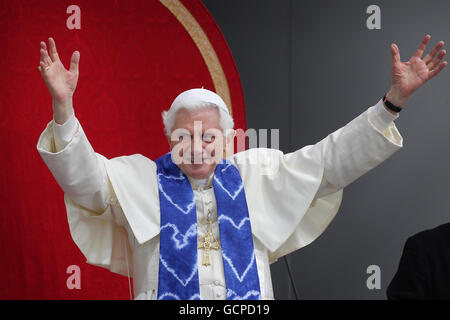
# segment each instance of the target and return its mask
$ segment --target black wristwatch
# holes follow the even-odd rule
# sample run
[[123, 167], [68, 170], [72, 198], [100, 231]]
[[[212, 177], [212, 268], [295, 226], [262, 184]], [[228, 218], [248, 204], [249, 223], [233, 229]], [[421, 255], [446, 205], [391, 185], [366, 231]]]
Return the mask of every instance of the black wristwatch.
[[385, 94], [383, 97], [383, 101], [386, 107], [391, 110], [398, 113], [399, 112], [403, 109], [401, 108], [396, 106], [386, 99], [386, 98]]

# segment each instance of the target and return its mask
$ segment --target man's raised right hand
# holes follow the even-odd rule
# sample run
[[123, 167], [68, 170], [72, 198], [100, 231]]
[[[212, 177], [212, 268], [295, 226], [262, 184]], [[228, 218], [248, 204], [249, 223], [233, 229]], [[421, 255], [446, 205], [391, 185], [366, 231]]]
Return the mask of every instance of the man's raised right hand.
[[77, 84], [79, 73], [79, 66], [80, 54], [78, 51], [74, 51], [71, 58], [69, 71], [66, 69], [59, 58], [54, 40], [50, 36], [49, 41], [49, 52], [47, 51], [47, 47], [44, 41], [40, 42], [40, 62], [39, 69], [44, 80], [53, 98], [53, 108], [54, 120], [59, 124], [66, 122], [73, 112], [72, 98]]

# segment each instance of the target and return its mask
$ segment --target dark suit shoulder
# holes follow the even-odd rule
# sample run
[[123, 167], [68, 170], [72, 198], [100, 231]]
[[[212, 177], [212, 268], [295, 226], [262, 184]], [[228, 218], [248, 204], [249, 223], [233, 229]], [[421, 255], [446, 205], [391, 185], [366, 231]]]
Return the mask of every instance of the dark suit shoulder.
[[438, 226], [432, 229], [422, 231], [408, 238], [405, 245], [398, 269], [387, 290], [388, 299], [450, 299], [450, 223], [446, 223]]
[[446, 223], [438, 226], [434, 228], [425, 230], [420, 232], [408, 238], [407, 244], [411, 245], [424, 244], [424, 245], [433, 244], [440, 242], [444, 244], [447, 243], [450, 247], [450, 223]]

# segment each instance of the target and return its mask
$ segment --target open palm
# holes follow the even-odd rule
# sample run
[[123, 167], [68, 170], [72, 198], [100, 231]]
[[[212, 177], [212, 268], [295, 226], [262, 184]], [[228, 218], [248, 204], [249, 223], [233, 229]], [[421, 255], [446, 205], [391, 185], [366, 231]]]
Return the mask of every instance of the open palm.
[[75, 91], [78, 79], [78, 68], [80, 56], [78, 51], [73, 52], [70, 63], [70, 67], [68, 71], [62, 63], [59, 58], [53, 38], [49, 38], [49, 53], [47, 50], [46, 44], [42, 41], [40, 45], [40, 68], [41, 74], [54, 100], [59, 103], [63, 103], [71, 99]]
[[423, 40], [410, 60], [406, 62], [401, 62], [399, 50], [396, 44], [391, 45], [392, 61], [392, 86], [396, 91], [398, 96], [403, 97], [406, 99], [410, 96], [421, 86], [426, 82], [438, 74], [447, 64], [447, 62], [440, 62], [447, 52], [443, 49], [435, 59], [435, 57], [444, 44], [442, 40], [422, 59], [423, 54], [428, 42], [431, 37], [428, 34]]

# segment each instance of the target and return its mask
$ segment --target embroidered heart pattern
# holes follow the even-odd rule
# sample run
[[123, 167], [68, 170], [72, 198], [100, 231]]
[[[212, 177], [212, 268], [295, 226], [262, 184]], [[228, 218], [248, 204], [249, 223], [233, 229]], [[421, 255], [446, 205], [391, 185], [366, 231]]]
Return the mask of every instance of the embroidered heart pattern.
[[[196, 299], [200, 297], [200, 292], [198, 278], [197, 230], [196, 219], [195, 198], [188, 179], [184, 176], [176, 165], [171, 160], [169, 153], [157, 160], [158, 180], [160, 197], [161, 225], [159, 284], [160, 299]], [[222, 163], [217, 166], [214, 177], [214, 191], [217, 203], [220, 235], [226, 282], [227, 291], [227, 298], [234, 299], [260, 299], [259, 282], [249, 215], [245, 195], [243, 183], [238, 170], [229, 163]]]
[[[171, 237], [172, 241], [174, 242], [175, 248], [180, 249], [178, 250], [182, 249], [187, 245], [188, 245], [191, 237], [197, 237], [197, 224], [192, 224], [186, 232], [187, 233], [183, 234], [179, 231], [177, 226], [176, 225], [171, 223], [168, 223], [166, 224], [160, 228], [161, 232], [166, 228], [170, 228], [171, 229], [173, 233]], [[168, 229], [167, 232], [169, 232]]]
[[[158, 176], [158, 180], [159, 190], [170, 203], [182, 213], [186, 215], [190, 213], [195, 206], [195, 199], [193, 193], [188, 194], [184, 193], [180, 193], [166, 192], [166, 188], [169, 190], [179, 188], [180, 180], [186, 180], [181, 182], [181, 183], [185, 184], [190, 182], [183, 176], [179, 177], [173, 176], [169, 176], [159, 173]], [[171, 197], [169, 193], [173, 195]]]
[[[232, 200], [235, 200], [238, 195], [239, 195], [243, 188], [243, 184], [238, 185], [237, 189], [235, 186], [234, 186], [225, 187], [223, 183], [216, 177], [214, 177], [215, 182], [227, 193]], [[234, 190], [229, 190], [233, 188], [233, 187], [236, 189]]]
[[169, 278], [175, 278], [184, 288], [190, 282], [197, 272], [197, 247], [197, 227], [196, 223], [191, 225], [191, 227], [183, 234], [177, 229], [183, 226], [174, 226], [173, 224], [167, 223], [161, 229], [161, 238], [168, 239], [168, 242], [160, 243], [160, 276], [167, 272], [170, 274]]
[[[160, 255], [160, 261], [161, 263], [170, 274], [176, 279], [177, 279], [180, 284], [185, 288], [197, 273], [198, 271], [198, 266], [196, 262], [194, 264], [192, 270], [187, 269], [183, 270], [180, 273], [180, 270], [176, 270], [179, 272], [176, 272], [174, 268], [170, 267], [167, 261]], [[183, 271], [188, 271], [183, 275], [182, 276]]]

